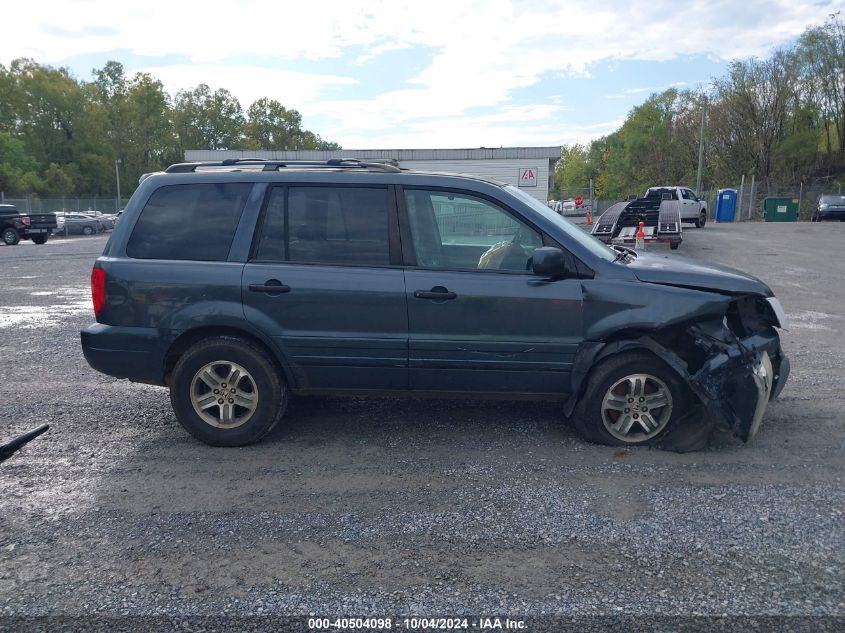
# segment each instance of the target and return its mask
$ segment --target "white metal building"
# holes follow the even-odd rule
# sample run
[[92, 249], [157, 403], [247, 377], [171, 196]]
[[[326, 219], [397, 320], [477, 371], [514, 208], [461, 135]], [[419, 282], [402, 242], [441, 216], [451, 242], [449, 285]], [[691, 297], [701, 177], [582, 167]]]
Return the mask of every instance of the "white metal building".
[[549, 190], [553, 183], [555, 163], [560, 159], [562, 147], [558, 146], [545, 147], [482, 148], [470, 149], [406, 149], [322, 151], [310, 150], [269, 151], [263, 150], [186, 150], [185, 161], [215, 161], [230, 158], [263, 158], [277, 160], [326, 160], [334, 158], [357, 158], [363, 160], [393, 160], [401, 167], [415, 170], [464, 173], [488, 178], [518, 186], [542, 202], [547, 202]]

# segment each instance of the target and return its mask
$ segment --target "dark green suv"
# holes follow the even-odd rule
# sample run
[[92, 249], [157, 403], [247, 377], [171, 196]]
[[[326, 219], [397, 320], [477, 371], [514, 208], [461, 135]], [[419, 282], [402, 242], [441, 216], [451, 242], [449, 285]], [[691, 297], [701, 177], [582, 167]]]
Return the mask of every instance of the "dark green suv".
[[776, 329], [786, 322], [780, 305], [764, 282], [729, 268], [607, 247], [518, 188], [470, 176], [405, 171], [386, 164], [341, 160], [314, 163], [243, 160], [175, 165], [142, 181], [91, 274], [96, 323], [82, 331], [82, 347], [91, 367], [113, 376], [169, 387], [175, 415], [191, 434], [209, 444], [232, 446], [258, 441], [281, 420], [290, 393], [477, 395], [561, 400], [561, 411], [587, 439], [607, 444], [685, 447], [705, 441], [714, 419], [747, 441], [757, 430], [768, 401], [781, 391], [789, 370]]

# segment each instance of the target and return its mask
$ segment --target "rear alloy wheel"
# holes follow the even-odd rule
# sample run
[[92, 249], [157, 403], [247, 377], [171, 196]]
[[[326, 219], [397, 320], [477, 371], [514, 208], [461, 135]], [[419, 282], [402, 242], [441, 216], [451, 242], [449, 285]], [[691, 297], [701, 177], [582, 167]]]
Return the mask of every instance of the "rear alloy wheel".
[[20, 236], [17, 230], [13, 227], [9, 227], [2, 231], [2, 236], [3, 242], [7, 245], [12, 246], [18, 244], [20, 240]]
[[586, 392], [576, 408], [573, 417], [577, 430], [590, 441], [602, 444], [621, 446], [631, 446], [651, 444], [663, 435], [688, 407], [692, 397], [680, 377], [667, 365], [650, 352], [627, 352], [612, 356], [599, 365], [591, 374]]
[[258, 441], [274, 428], [283, 415], [288, 400], [288, 391], [276, 365], [264, 349], [247, 340], [229, 336], [218, 336], [201, 341], [190, 348], [180, 357], [173, 371], [170, 383], [171, 402], [179, 422], [195, 438], [215, 446], [242, 446]]
[[31, 238], [33, 242], [37, 245], [42, 245], [46, 243], [49, 237], [45, 234], [40, 234], [42, 235], [35, 235]]

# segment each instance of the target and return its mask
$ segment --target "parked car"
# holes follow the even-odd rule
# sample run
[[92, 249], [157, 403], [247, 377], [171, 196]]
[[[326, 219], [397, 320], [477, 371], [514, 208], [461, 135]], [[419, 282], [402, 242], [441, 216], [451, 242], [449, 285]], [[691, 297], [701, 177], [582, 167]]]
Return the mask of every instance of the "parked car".
[[64, 233], [69, 234], [93, 235], [105, 231], [108, 227], [99, 219], [90, 215], [77, 213], [66, 213], [64, 216], [64, 225], [63, 229]]
[[214, 446], [239, 446], [260, 440], [281, 420], [290, 394], [333, 394], [477, 395], [563, 401], [562, 411], [586, 439], [612, 445], [698, 446], [715, 419], [746, 441], [758, 431], [767, 403], [782, 390], [790, 369], [776, 329], [787, 325], [784, 312], [768, 285], [750, 275], [714, 264], [673, 259], [606, 246], [517, 187], [475, 177], [407, 171], [389, 165], [348, 160], [304, 163], [244, 160], [174, 165], [140, 183], [90, 277], [96, 323], [81, 331], [82, 352], [92, 368], [115, 377], [167, 387], [177, 419], [195, 437]]
[[52, 213], [24, 213], [19, 211], [15, 205], [9, 204], [0, 204], [0, 237], [5, 244], [10, 246], [17, 245], [21, 239], [30, 239], [36, 244], [40, 245], [46, 243], [50, 234], [57, 225], [56, 216]]
[[565, 199], [557, 202], [554, 207], [554, 210], [558, 213], [565, 216], [585, 216], [590, 209], [590, 205], [589, 201], [585, 200], [580, 204], [577, 204], [575, 199]]
[[826, 194], [819, 197], [816, 209], [813, 214], [811, 221], [817, 222], [827, 220], [834, 220], [845, 221], [845, 195], [837, 194]]
[[669, 193], [673, 195], [672, 199], [680, 201], [680, 213], [681, 221], [691, 223], [697, 228], [703, 228], [706, 223], [708, 215], [708, 210], [706, 201], [701, 199], [689, 188], [677, 186], [660, 186], [650, 188], [645, 192], [645, 197], [661, 196], [662, 194]]

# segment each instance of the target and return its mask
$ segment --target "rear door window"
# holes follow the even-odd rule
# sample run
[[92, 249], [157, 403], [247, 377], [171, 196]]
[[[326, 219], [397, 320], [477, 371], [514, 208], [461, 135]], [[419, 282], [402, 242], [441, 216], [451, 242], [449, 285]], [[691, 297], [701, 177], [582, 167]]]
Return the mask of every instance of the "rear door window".
[[384, 187], [330, 187], [316, 186], [302, 187], [275, 187], [270, 194], [256, 251], [256, 259], [263, 261], [281, 261], [322, 264], [340, 264], [358, 266], [385, 266], [390, 264], [389, 249], [388, 189]]
[[211, 261], [226, 261], [244, 205], [252, 188], [252, 183], [216, 183], [163, 186], [151, 195], [135, 225], [126, 249], [127, 256], [142, 259], [165, 259]]

